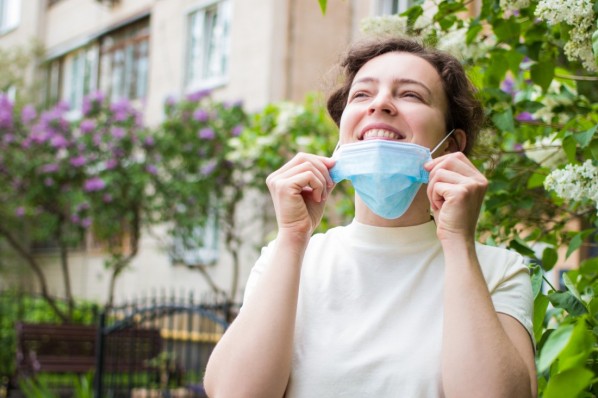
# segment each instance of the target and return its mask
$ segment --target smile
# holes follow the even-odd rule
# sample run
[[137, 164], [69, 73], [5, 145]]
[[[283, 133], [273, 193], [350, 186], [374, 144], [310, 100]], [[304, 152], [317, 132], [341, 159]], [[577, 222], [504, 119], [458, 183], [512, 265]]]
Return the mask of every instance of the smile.
[[405, 138], [399, 134], [395, 132], [383, 129], [371, 129], [364, 133], [362, 140], [375, 139], [397, 140]]

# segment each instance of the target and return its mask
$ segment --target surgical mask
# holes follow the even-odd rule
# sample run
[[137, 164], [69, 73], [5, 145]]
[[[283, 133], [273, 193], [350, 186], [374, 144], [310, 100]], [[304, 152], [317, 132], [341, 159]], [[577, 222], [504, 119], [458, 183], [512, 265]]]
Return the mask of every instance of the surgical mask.
[[330, 171], [331, 178], [336, 183], [346, 179], [350, 180], [359, 196], [373, 213], [386, 219], [394, 219], [402, 216], [410, 206], [422, 184], [428, 182], [429, 174], [423, 167], [425, 163], [432, 160], [432, 155], [455, 130], [451, 130], [433, 150], [416, 144], [384, 140], [370, 140], [336, 146], [333, 156], [337, 161]]

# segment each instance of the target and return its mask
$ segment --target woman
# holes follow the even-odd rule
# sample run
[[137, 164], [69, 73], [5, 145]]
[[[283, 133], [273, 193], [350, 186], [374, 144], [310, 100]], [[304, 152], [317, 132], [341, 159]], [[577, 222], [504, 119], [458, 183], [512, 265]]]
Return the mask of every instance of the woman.
[[[301, 153], [267, 178], [277, 218], [278, 236], [262, 253], [248, 280], [243, 309], [212, 353], [206, 372], [205, 385], [210, 397], [534, 397], [536, 388], [531, 316], [533, 302], [528, 271], [519, 254], [474, 243], [475, 229], [487, 182], [467, 158], [481, 124], [482, 112], [461, 65], [454, 58], [408, 40], [391, 39], [361, 44], [350, 50], [343, 63], [346, 83], [329, 98], [328, 110], [340, 129], [339, 148], [332, 158]], [[350, 179], [356, 188], [355, 219], [350, 225], [312, 236], [334, 184], [333, 180]]]

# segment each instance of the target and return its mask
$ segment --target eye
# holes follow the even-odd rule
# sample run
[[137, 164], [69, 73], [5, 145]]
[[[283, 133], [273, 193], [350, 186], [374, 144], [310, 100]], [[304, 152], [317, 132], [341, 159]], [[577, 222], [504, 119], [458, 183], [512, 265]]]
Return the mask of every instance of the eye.
[[350, 97], [352, 100], [357, 99], [361, 99], [366, 98], [369, 96], [367, 92], [363, 91], [357, 91], [353, 93], [352, 93]]
[[407, 98], [411, 98], [419, 101], [423, 101], [423, 100], [422, 96], [418, 93], [413, 91], [406, 91], [401, 94], [401, 96]]

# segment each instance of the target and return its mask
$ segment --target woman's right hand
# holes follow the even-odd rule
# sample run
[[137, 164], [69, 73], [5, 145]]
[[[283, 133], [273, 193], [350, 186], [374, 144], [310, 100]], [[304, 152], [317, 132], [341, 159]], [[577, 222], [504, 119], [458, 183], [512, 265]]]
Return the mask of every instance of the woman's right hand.
[[334, 160], [326, 157], [303, 153], [299, 153], [279, 169], [268, 176], [266, 182], [273, 200], [278, 225], [279, 233], [288, 233], [303, 238], [309, 238], [321, 220], [326, 200], [334, 185], [328, 171], [334, 164]]

